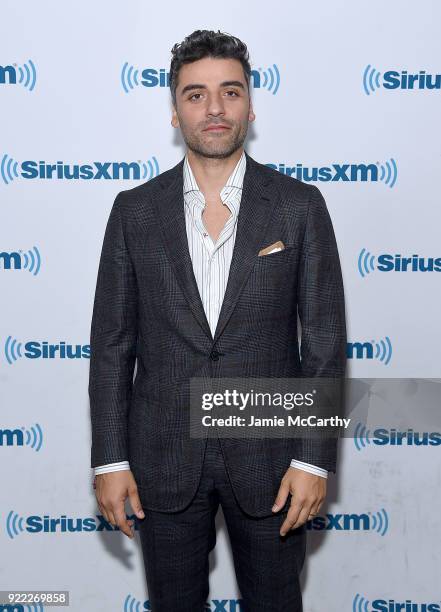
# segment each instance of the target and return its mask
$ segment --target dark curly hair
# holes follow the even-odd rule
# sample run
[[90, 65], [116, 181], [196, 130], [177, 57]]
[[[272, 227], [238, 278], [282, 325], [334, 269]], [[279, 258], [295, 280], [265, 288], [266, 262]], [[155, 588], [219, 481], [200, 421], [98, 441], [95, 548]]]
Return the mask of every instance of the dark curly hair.
[[178, 83], [178, 73], [183, 64], [190, 63], [206, 57], [233, 59], [237, 59], [241, 62], [246, 82], [249, 90], [249, 86], [251, 73], [251, 69], [247, 47], [240, 39], [229, 34], [218, 31], [206, 30], [195, 30], [193, 33], [186, 37], [183, 42], [175, 44], [171, 50], [172, 56], [169, 81], [172, 99], [174, 105], [176, 108], [176, 90]]

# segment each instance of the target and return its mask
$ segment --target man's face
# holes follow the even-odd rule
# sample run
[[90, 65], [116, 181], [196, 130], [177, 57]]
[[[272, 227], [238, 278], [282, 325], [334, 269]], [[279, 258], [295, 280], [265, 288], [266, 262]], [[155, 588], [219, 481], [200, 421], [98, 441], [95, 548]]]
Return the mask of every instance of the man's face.
[[[176, 94], [176, 108], [173, 106], [172, 124], [175, 128], [180, 127], [183, 138], [188, 148], [203, 157], [216, 158], [226, 158], [233, 154], [245, 141], [249, 122], [255, 119], [241, 63], [234, 59], [223, 59], [207, 57], [182, 66], [179, 72]], [[224, 126], [224, 129], [208, 129], [215, 125]]]

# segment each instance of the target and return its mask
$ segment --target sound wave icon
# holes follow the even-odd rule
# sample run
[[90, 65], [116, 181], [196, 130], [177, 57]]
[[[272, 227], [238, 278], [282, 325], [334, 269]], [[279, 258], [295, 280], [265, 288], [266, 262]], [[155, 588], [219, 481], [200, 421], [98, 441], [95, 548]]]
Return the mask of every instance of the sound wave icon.
[[370, 435], [370, 430], [366, 429], [366, 427], [361, 423], [357, 423], [354, 432], [354, 443], [357, 450], [360, 451], [366, 447], [366, 446], [371, 444]]
[[274, 95], [276, 94], [280, 85], [280, 74], [277, 66], [278, 65], [274, 64], [265, 70], [259, 68], [259, 72], [263, 73], [264, 80], [262, 86], [265, 90], [266, 89]]
[[36, 83], [36, 69], [34, 63], [29, 59], [27, 63], [23, 64], [23, 66], [17, 66], [19, 77], [18, 81], [24, 87], [30, 91], [33, 91]]
[[375, 513], [370, 513], [372, 522], [371, 526], [371, 530], [375, 531], [381, 535], [381, 537], [385, 535], [387, 531], [389, 526], [389, 522], [388, 515], [384, 508], [383, 508]]
[[370, 94], [375, 92], [375, 90], [380, 88], [381, 86], [380, 82], [381, 72], [378, 71], [369, 64], [365, 69], [363, 75], [363, 87], [366, 95], [370, 95]]
[[143, 162], [139, 162], [139, 163], [143, 170], [143, 174], [142, 179], [150, 180], [152, 178], [158, 175], [160, 171], [158, 162], [156, 157], [152, 155], [152, 161], [149, 160], [147, 163]]
[[4, 349], [7, 362], [11, 365], [19, 358], [23, 357], [21, 350], [22, 350], [22, 343], [17, 341], [16, 339], [12, 339], [12, 336], [8, 336], [6, 340]]
[[362, 596], [357, 593], [353, 601], [353, 612], [369, 612], [369, 600], [366, 599]]
[[383, 339], [378, 342], [372, 341], [372, 343], [375, 347], [376, 351], [374, 357], [376, 359], [384, 363], [384, 365], [388, 365], [391, 359], [392, 355], [392, 344], [390, 338], [386, 336], [384, 340]]
[[145, 607], [143, 603], [133, 597], [129, 594], [126, 598], [124, 602], [123, 612], [140, 612], [145, 609]]
[[358, 270], [363, 279], [368, 274], [376, 269], [374, 264], [375, 260], [375, 255], [372, 255], [367, 249], [363, 248], [360, 253], [358, 259], [357, 266], [358, 264]]
[[121, 83], [125, 93], [128, 93], [136, 87], [139, 86], [138, 76], [139, 70], [133, 66], [128, 64], [128, 62], [125, 62], [122, 69], [121, 74]]
[[379, 180], [382, 181], [391, 188], [393, 188], [397, 180], [398, 171], [396, 161], [392, 158], [390, 158], [390, 161], [386, 161], [385, 164], [380, 164], [378, 161], [377, 164], [380, 168], [381, 171]]
[[14, 179], [20, 177], [17, 170], [18, 164], [14, 159], [5, 154], [1, 160], [0, 165], [0, 173], [1, 177], [6, 185], [13, 181]]
[[43, 433], [40, 425], [37, 423], [29, 429], [21, 428], [25, 433], [26, 438], [25, 441], [25, 445], [29, 446], [37, 452], [39, 452], [42, 446], [43, 440]]
[[18, 536], [21, 532], [25, 531], [24, 526], [23, 528], [23, 523], [25, 519], [13, 511], [10, 511], [6, 519], [6, 529], [8, 536], [12, 539]]
[[23, 269], [27, 270], [35, 276], [38, 274], [41, 266], [41, 258], [40, 253], [37, 247], [34, 246], [26, 252], [19, 251], [22, 255], [23, 261], [24, 259], [23, 265]]

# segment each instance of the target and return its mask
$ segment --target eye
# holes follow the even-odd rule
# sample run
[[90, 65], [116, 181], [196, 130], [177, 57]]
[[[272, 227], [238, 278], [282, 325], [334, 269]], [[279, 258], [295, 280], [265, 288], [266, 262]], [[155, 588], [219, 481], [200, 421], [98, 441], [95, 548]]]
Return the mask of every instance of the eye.
[[[202, 96], [202, 94], [200, 93], [195, 93], [188, 97], [189, 100], [198, 100], [201, 98], [195, 98], [195, 96]], [[229, 90], [225, 92], [228, 94], [234, 94], [233, 98], [234, 97], [239, 97], [239, 93], [234, 90]], [[227, 96], [230, 97], [232, 96]]]

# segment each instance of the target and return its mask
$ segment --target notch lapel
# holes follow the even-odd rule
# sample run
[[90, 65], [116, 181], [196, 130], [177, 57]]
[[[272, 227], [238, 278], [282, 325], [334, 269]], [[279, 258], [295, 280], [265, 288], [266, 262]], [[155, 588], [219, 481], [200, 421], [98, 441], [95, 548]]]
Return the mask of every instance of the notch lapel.
[[162, 192], [153, 196], [157, 211], [157, 215], [160, 221], [162, 235], [167, 254], [178, 282], [188, 302], [190, 308], [197, 321], [209, 338], [213, 340], [209, 324], [205, 313], [195, 277], [189, 249], [186, 231], [183, 189], [183, 171], [184, 157], [175, 167], [170, 170], [171, 176], [171, 182], [164, 176], [161, 182]]

